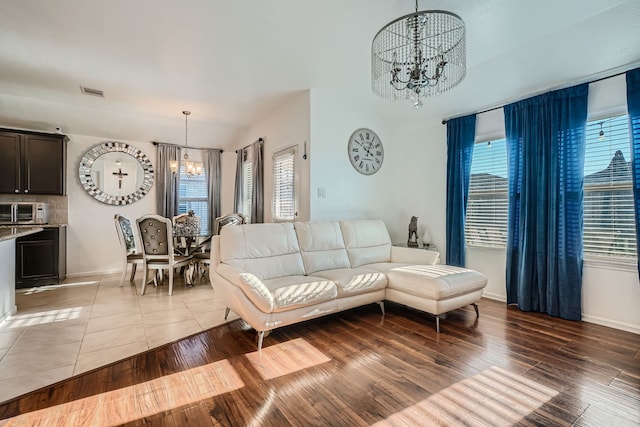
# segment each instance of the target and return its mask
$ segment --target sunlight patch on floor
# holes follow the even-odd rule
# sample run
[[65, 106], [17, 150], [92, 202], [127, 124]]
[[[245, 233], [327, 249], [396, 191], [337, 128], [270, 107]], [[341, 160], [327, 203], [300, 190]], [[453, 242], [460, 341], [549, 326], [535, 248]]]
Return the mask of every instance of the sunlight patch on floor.
[[456, 425], [465, 424], [493, 426], [510, 426], [518, 422], [558, 394], [558, 392], [521, 376], [494, 366], [477, 375], [454, 384], [427, 398], [375, 424], [376, 427], [391, 426], [410, 426], [423, 425], [426, 420], [435, 425]]
[[44, 425], [77, 426], [81, 425], [104, 426], [120, 425], [190, 404], [244, 387], [244, 383], [227, 359], [162, 377], [142, 383], [107, 392], [44, 409], [20, 415], [0, 422], [3, 427], [29, 425]]
[[78, 282], [72, 282], [55, 285], [48, 285], [29, 288], [21, 289], [16, 290], [17, 293], [23, 293], [26, 295], [37, 294], [58, 289], [74, 287], [79, 286], [94, 285], [98, 285], [100, 281], [94, 280], [90, 281]]
[[19, 315], [14, 315], [4, 320], [1, 324], [2, 329], [11, 329], [29, 326], [40, 325], [50, 323], [77, 319], [81, 317], [83, 311], [90, 312], [91, 307], [71, 307], [44, 311]]
[[274, 345], [255, 352], [251, 353], [245, 355], [264, 380], [272, 379], [330, 361], [331, 359], [326, 356], [302, 338], [298, 338], [293, 340]]

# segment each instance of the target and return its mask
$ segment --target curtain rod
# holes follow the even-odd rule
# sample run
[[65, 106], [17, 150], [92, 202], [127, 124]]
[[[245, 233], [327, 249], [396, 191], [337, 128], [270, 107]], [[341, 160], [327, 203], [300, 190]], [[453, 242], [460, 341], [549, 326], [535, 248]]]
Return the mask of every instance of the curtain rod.
[[[198, 150], [208, 150], [219, 151], [220, 153], [224, 153], [222, 149], [212, 148], [190, 147], [188, 147], [191, 149]], [[181, 148], [182, 148], [182, 146], [177, 144], [164, 143], [153, 141], [152, 142], [152, 143], [154, 146], [160, 144], [170, 145], [177, 146]]]
[[[587, 83], [594, 83], [611, 78], [624, 74], [629, 71], [635, 68], [633, 67], [627, 70], [615, 73], [611, 75], [604, 76], [593, 80], [587, 81], [581, 83], [577, 83], [571, 86]], [[514, 102], [532, 97], [538, 95], [531, 95], [524, 98], [521, 98], [517, 100], [499, 105], [500, 106], [491, 107], [477, 112], [474, 114], [481, 114], [496, 110], [504, 107], [504, 106]], [[446, 124], [448, 120], [454, 119], [459, 117], [463, 117], [475, 113], [464, 114], [455, 116], [448, 119], [442, 119], [442, 125]], [[557, 90], [565, 86], [558, 86], [557, 89], [551, 89], [540, 94], [555, 90]]]
[[[238, 153], [238, 152], [246, 149], [252, 145], [254, 143], [252, 143], [238, 150], [235, 150], [236, 153]], [[264, 143], [264, 140], [261, 136], [257, 141], [257, 142]]]

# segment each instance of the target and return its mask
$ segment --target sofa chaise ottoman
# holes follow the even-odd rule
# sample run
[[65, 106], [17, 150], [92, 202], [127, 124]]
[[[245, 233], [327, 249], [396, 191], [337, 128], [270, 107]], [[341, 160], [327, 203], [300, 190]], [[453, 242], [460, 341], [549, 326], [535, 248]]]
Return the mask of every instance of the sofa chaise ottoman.
[[259, 333], [258, 346], [260, 350], [266, 332], [287, 325], [371, 303], [378, 303], [384, 314], [384, 301], [388, 300], [430, 313], [436, 317], [436, 331], [440, 332], [440, 317], [447, 312], [472, 303], [478, 316], [477, 302], [481, 296], [488, 279], [477, 271], [439, 264], [439, 253], [393, 246], [385, 224], [379, 220], [353, 220], [349, 221], [322, 221], [234, 225], [222, 228], [219, 235], [212, 238], [210, 278], [211, 284], [219, 299], [227, 308], [226, 317], [231, 309]]

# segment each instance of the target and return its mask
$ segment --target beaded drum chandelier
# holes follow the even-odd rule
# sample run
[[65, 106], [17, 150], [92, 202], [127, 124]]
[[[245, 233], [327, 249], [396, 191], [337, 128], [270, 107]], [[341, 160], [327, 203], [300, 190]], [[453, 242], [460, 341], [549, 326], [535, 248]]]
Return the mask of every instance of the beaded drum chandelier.
[[438, 10], [418, 11], [418, 4], [416, 0], [416, 11], [392, 21], [379, 31], [373, 39], [372, 48], [372, 91], [378, 95], [390, 100], [411, 100], [415, 108], [419, 108], [423, 105], [422, 98], [437, 95], [454, 87], [464, 79], [466, 72], [465, 26], [463, 20], [457, 15], [450, 12]]

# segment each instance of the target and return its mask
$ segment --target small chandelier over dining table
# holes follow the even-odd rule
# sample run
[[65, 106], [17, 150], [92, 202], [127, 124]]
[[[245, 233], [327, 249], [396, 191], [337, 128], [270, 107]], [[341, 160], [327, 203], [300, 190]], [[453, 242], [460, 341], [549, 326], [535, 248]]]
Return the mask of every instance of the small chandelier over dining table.
[[465, 24], [457, 14], [440, 10], [418, 11], [418, 0], [415, 4], [415, 12], [396, 19], [381, 29], [373, 39], [371, 56], [372, 66], [372, 91], [383, 98], [394, 100], [410, 99], [418, 110], [423, 105], [422, 98], [437, 95], [454, 87], [464, 79], [466, 72]]
[[[189, 157], [188, 150], [188, 117], [192, 112], [184, 110], [182, 113], [185, 117], [185, 144], [184, 153], [182, 161], [181, 168], [184, 174], [189, 178], [193, 176], [196, 176], [201, 174], [203, 170], [203, 164], [198, 162], [191, 161]], [[171, 170], [174, 174], [178, 172], [178, 161], [171, 161], [170, 166]]]

